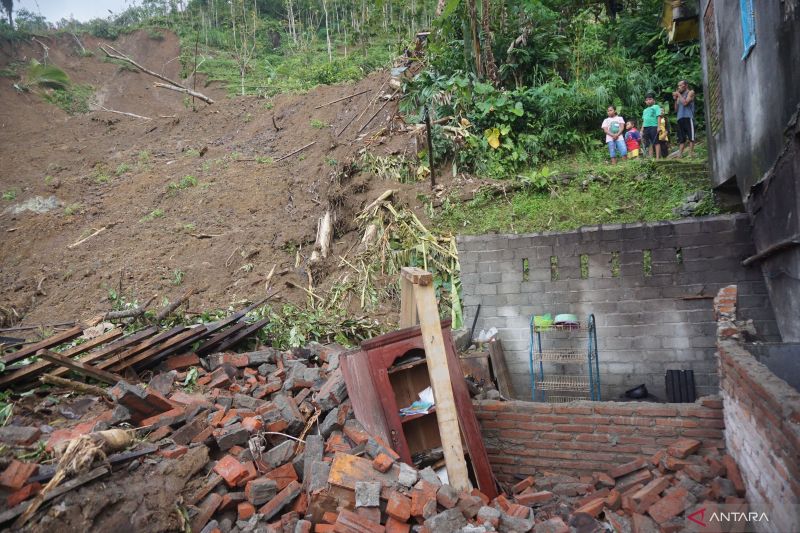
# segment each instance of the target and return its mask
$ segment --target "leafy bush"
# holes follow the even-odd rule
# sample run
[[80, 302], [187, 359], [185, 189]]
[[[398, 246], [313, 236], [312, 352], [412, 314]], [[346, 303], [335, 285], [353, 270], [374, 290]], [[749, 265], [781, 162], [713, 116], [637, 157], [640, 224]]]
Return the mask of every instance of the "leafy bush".
[[29, 87], [35, 86], [47, 88], [63, 90], [70, 86], [70, 80], [67, 74], [62, 70], [56, 66], [43, 64], [34, 59], [32, 59], [26, 71], [25, 80], [25, 85]]
[[45, 94], [44, 97], [47, 101], [59, 107], [70, 115], [85, 113], [89, 112], [90, 108], [90, 103], [94, 90], [90, 85], [86, 85], [74, 84], [63, 90], [53, 90]]

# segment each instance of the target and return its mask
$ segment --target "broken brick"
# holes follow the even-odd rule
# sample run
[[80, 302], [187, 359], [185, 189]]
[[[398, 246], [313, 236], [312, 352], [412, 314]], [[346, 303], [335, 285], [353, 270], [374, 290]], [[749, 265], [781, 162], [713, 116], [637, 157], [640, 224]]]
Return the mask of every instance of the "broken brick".
[[651, 518], [645, 515], [634, 513], [632, 516], [632, 533], [659, 533], [659, 527]]
[[680, 459], [684, 459], [698, 450], [701, 445], [701, 441], [693, 439], [682, 438], [667, 447], [667, 453], [672, 456]]
[[744, 496], [746, 490], [745, 485], [737, 464], [733, 457], [727, 454], [722, 457], [722, 463], [726, 470], [726, 477], [733, 483], [737, 493], [740, 497]]
[[643, 515], [649, 508], [649, 507], [659, 500], [660, 495], [666, 488], [670, 486], [671, 481], [671, 477], [661, 477], [652, 480], [646, 485], [632, 495], [631, 499], [634, 511]]
[[615, 489], [611, 489], [606, 497], [605, 501], [606, 507], [614, 511], [620, 508], [621, 502], [622, 497], [620, 492]]
[[0, 428], [0, 442], [17, 446], [26, 446], [31, 444], [37, 440], [40, 436], [41, 432], [39, 428], [35, 427], [8, 425]]
[[260, 418], [256, 417], [247, 417], [242, 420], [241, 424], [243, 428], [244, 428], [252, 434], [258, 431], [262, 428], [263, 424]]
[[207, 497], [199, 508], [198, 514], [192, 519], [191, 526], [193, 532], [196, 533], [202, 531], [204, 527], [209, 521], [211, 517], [216, 511], [222, 503], [223, 498], [219, 494], [213, 493]]
[[570, 529], [561, 517], [554, 517], [535, 525], [534, 533], [569, 533]]
[[247, 500], [256, 506], [261, 506], [276, 496], [278, 490], [275, 480], [266, 478], [258, 478], [246, 482], [245, 493]]
[[613, 478], [607, 474], [602, 472], [594, 472], [592, 476], [595, 482], [600, 484], [601, 486], [610, 487], [615, 487], [615, 482]]
[[680, 514], [692, 503], [689, 499], [688, 491], [683, 487], [676, 487], [670, 491], [662, 498], [651, 506], [647, 512], [656, 522], [660, 524]]
[[255, 514], [256, 510], [253, 504], [249, 502], [242, 502], [238, 504], [237, 509], [238, 520], [243, 521], [248, 520]]
[[172, 448], [159, 450], [157, 454], [169, 459], [176, 459], [186, 454], [188, 450], [187, 446], [178, 445]]
[[334, 532], [339, 533], [385, 533], [385, 527], [353, 512], [343, 509], [339, 514], [338, 518], [334, 526]]
[[298, 477], [297, 472], [291, 463], [287, 463], [264, 474], [264, 477], [274, 480], [277, 486], [277, 490], [282, 490], [293, 481], [298, 481]]
[[641, 469], [646, 466], [646, 462], [643, 458], [638, 458], [630, 462], [620, 465], [608, 471], [608, 475], [613, 478], [618, 478], [626, 475]]
[[444, 484], [438, 489], [436, 497], [438, 504], [447, 509], [454, 508], [457, 504], [459, 495], [455, 488], [448, 484]]
[[554, 496], [552, 492], [546, 491], [537, 491], [539, 492], [534, 492], [519, 494], [515, 496], [515, 501], [521, 505], [530, 506], [543, 502], [551, 500]]
[[159, 414], [140, 420], [139, 423], [140, 427], [155, 426], [172, 425], [185, 415], [185, 408], [181, 407], [174, 408]]
[[381, 512], [379, 507], [358, 507], [354, 510], [357, 515], [370, 521], [379, 524], [381, 521]]
[[38, 472], [39, 465], [34, 463], [26, 463], [14, 459], [0, 476], [0, 486], [15, 491], [22, 488], [30, 477]]
[[188, 352], [183, 354], [170, 357], [164, 361], [165, 368], [168, 370], [180, 370], [188, 368], [192, 366], [200, 366], [200, 360], [196, 353]]
[[475, 517], [483, 505], [483, 501], [479, 498], [470, 494], [462, 493], [459, 498], [459, 501], [456, 507], [467, 519], [471, 519]]
[[534, 485], [534, 480], [533, 476], [528, 476], [528, 477], [520, 481], [512, 487], [512, 493], [515, 494], [521, 493], [523, 491]]
[[41, 489], [41, 483], [35, 482], [26, 485], [9, 495], [6, 500], [7, 506], [10, 508], [14, 507], [38, 493]]
[[373, 461], [373, 468], [379, 472], [384, 473], [388, 471], [393, 466], [394, 462], [389, 456], [383, 453], [379, 453]]
[[433, 500], [436, 501], [437, 487], [421, 479], [414, 487], [411, 491], [411, 507], [410, 511], [412, 516], [419, 517], [423, 517], [423, 508], [426, 502]]
[[631, 487], [639, 483], [647, 483], [652, 479], [653, 475], [649, 470], [643, 469], [627, 475], [621, 478], [617, 479], [616, 487], [619, 491], [624, 493]]
[[163, 426], [146, 435], [149, 442], [157, 442], [163, 439], [172, 433], [172, 429], [168, 426]]
[[259, 509], [258, 513], [262, 514], [265, 520], [269, 520], [279, 512], [283, 507], [287, 505], [298, 496], [301, 490], [301, 484], [297, 481], [293, 481], [281, 491], [271, 500]]
[[214, 430], [213, 435], [220, 450], [225, 451], [236, 445], [246, 444], [250, 438], [250, 434], [248, 430], [244, 428], [238, 423], [233, 424], [233, 425]]
[[229, 487], [236, 487], [248, 474], [248, 472], [244, 465], [231, 455], [227, 455], [216, 463], [212, 470], [221, 476]]
[[410, 531], [411, 525], [404, 522], [391, 517], [387, 519], [385, 526], [385, 533], [409, 533]]
[[389, 496], [386, 506], [386, 513], [391, 517], [401, 522], [407, 522], [411, 515], [411, 500], [406, 496], [394, 490]]

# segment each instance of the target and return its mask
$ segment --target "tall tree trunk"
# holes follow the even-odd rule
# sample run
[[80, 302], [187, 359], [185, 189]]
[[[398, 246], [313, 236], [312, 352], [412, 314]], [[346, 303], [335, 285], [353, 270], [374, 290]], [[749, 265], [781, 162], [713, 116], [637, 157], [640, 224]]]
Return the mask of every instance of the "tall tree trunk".
[[492, 48], [493, 41], [491, 32], [490, 23], [491, 0], [482, 0], [482, 22], [483, 44], [482, 48], [485, 55], [484, 65], [487, 77], [495, 83], [498, 81], [497, 70]]
[[472, 52], [474, 57], [476, 72], [478, 79], [483, 79], [484, 76], [483, 71], [481, 57], [481, 48], [478, 33], [478, 29], [476, 6], [475, 0], [468, 0], [467, 4], [470, 27], [470, 31], [472, 39]]
[[328, 15], [327, 5], [326, 0], [322, 0], [322, 3], [325, 17], [326, 31], [327, 48], [329, 57], [329, 62], [332, 62], [332, 49], [331, 45], [329, 24]]
[[438, 0], [437, 7], [436, 6], [435, 16], [438, 17], [442, 14], [446, 5], [447, 0]]

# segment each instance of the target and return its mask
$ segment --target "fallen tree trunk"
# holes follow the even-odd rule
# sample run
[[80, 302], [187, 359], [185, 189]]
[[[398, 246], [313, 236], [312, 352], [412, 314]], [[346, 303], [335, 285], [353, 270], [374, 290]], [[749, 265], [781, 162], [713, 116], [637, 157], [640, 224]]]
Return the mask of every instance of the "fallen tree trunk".
[[[141, 71], [159, 79], [170, 85], [163, 87], [168, 88], [189, 94], [202, 100], [209, 104], [215, 103], [212, 99], [200, 93], [195, 92], [168, 78], [144, 67], [132, 59], [128, 56], [109, 45], [101, 43], [100, 47], [107, 56], [116, 59], [127, 62]], [[157, 86], [161, 86], [159, 83]]]
[[200, 93], [184, 87], [177, 85], [171, 85], [157, 82], [153, 84], [159, 88], [163, 88], [187, 94], [205, 101], [210, 104], [214, 102], [213, 100]]
[[159, 312], [156, 316], [154, 320], [157, 323], [159, 323], [173, 312], [189, 298], [195, 293], [195, 289], [190, 287], [182, 296], [177, 299], [172, 303], [168, 305]]

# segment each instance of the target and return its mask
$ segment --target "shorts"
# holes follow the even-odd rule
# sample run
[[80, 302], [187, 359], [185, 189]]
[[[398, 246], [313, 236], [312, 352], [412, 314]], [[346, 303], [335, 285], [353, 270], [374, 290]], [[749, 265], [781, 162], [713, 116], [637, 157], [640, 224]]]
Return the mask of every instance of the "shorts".
[[642, 136], [643, 142], [645, 146], [653, 146], [658, 140], [658, 126], [651, 126], [649, 127], [644, 127], [642, 131]]
[[635, 149], [628, 150], [628, 158], [638, 158], [639, 156], [639, 148], [635, 148]]
[[607, 141], [610, 157], [614, 159], [618, 155], [621, 157], [625, 157], [627, 154], [627, 149], [624, 140], [620, 137], [615, 141]]
[[686, 142], [695, 142], [695, 133], [694, 122], [692, 118], [687, 117], [678, 119], [677, 136], [679, 144], [683, 144]]

